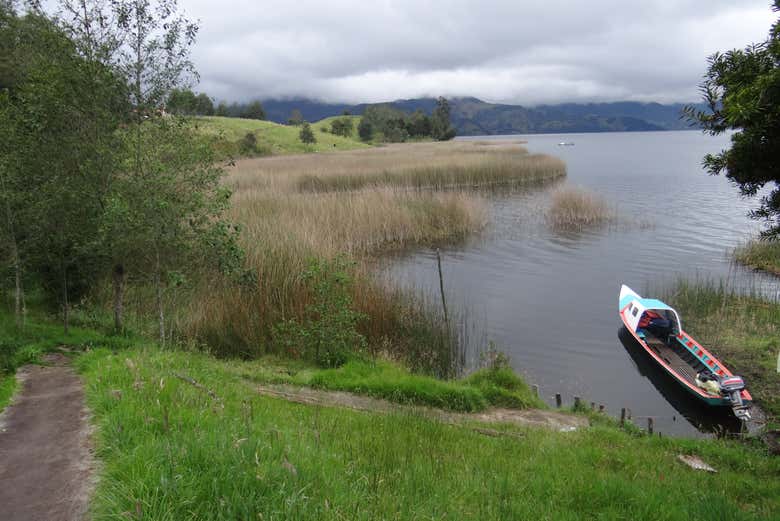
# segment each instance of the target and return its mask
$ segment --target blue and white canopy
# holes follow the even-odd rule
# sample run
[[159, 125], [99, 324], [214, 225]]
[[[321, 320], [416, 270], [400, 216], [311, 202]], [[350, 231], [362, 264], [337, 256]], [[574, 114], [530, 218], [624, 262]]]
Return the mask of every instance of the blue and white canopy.
[[673, 322], [673, 333], [679, 333], [682, 331], [680, 319], [676, 311], [671, 307], [662, 301], [655, 299], [647, 299], [643, 298], [626, 285], [622, 285], [619, 300], [619, 312], [625, 309], [624, 316], [627, 323], [636, 332], [640, 320], [645, 311], [650, 310], [655, 312]]

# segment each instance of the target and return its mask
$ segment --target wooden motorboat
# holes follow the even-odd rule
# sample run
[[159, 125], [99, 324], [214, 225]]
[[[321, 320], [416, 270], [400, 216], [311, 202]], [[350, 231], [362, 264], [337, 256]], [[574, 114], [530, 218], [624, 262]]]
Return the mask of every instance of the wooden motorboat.
[[743, 420], [750, 419], [751, 396], [745, 387], [743, 378], [732, 374], [727, 367], [682, 329], [678, 313], [672, 308], [660, 300], [643, 298], [627, 286], [622, 285], [619, 298], [619, 313], [625, 327], [645, 351], [686, 390], [706, 404], [712, 406], [730, 406], [737, 417]]

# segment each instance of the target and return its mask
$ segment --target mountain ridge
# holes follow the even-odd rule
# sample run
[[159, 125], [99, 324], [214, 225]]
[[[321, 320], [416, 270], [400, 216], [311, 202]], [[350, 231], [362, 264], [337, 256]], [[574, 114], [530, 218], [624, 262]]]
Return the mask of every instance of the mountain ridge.
[[[681, 117], [681, 111], [685, 104], [664, 104], [653, 102], [636, 102], [632, 101], [552, 104], [529, 107], [518, 105], [491, 103], [472, 97], [449, 98], [451, 109], [451, 119], [460, 136], [513, 134], [680, 130], [693, 127]], [[347, 112], [357, 115], [362, 114], [366, 107], [374, 105], [388, 105], [406, 112], [422, 111], [430, 114], [436, 104], [436, 98], [401, 99], [389, 102], [356, 104], [319, 102], [315, 100], [300, 98], [287, 99], [272, 99], [262, 101], [268, 120], [286, 124], [293, 110], [299, 110], [306, 121], [316, 121]]]

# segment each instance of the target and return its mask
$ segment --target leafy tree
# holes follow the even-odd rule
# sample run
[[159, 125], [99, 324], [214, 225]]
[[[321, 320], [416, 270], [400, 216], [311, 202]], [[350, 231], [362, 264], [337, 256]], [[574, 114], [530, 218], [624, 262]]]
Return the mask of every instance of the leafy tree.
[[213, 116], [215, 112], [213, 102], [209, 96], [205, 93], [201, 93], [196, 96], [195, 103], [195, 108], [194, 113], [198, 115], [207, 116]]
[[[158, 109], [174, 90], [183, 91], [197, 75], [191, 62], [189, 50], [194, 41], [199, 27], [181, 15], [175, 0], [78, 0], [77, 4], [85, 9], [71, 9], [69, 26], [77, 28], [72, 34], [109, 34], [101, 40], [86, 40], [85, 47], [112, 48], [101, 41], [118, 41], [122, 44], [110, 52], [97, 53], [125, 82], [132, 116], [121, 132], [114, 132], [123, 139], [119, 148], [124, 159], [106, 197], [96, 248], [110, 261], [114, 290], [115, 328], [122, 329], [124, 288], [129, 270], [154, 283], [161, 341], [165, 342], [165, 320], [162, 296], [173, 279], [182, 280], [183, 275], [198, 269], [210, 258], [221, 267], [235, 266], [235, 253], [239, 251], [235, 242], [235, 228], [225, 221], [223, 213], [228, 194], [217, 182], [222, 172], [216, 168], [211, 150], [183, 122], [160, 117]], [[195, 97], [195, 108], [210, 109], [204, 97]]]
[[206, 93], [195, 94], [191, 89], [173, 89], [167, 99], [166, 107], [168, 112], [178, 115], [202, 115], [207, 116], [214, 115], [215, 112], [213, 102]]
[[173, 89], [168, 97], [166, 107], [167, 111], [173, 114], [182, 115], [190, 115], [196, 113], [196, 95], [191, 89]]
[[361, 140], [365, 142], [369, 142], [373, 137], [373, 127], [370, 121], [366, 118], [362, 118], [358, 126], [358, 134]]
[[266, 120], [266, 115], [264, 109], [262, 105], [259, 101], [252, 101], [242, 112], [241, 117], [246, 119]]
[[316, 138], [313, 132], [309, 123], [308, 122], [304, 122], [299, 133], [299, 137], [302, 142], [307, 146], [316, 143]]
[[[0, 148], [3, 201], [8, 218], [4, 221], [6, 235], [12, 247], [16, 273], [20, 272], [23, 263], [36, 275], [49, 296], [62, 304], [64, 326], [67, 331], [70, 305], [73, 295], [87, 291], [99, 266], [94, 254], [96, 233], [103, 201], [111, 183], [116, 165], [114, 150], [117, 144], [115, 130], [127, 113], [126, 90], [120, 77], [95, 58], [104, 56], [99, 49], [87, 54], [86, 47], [75, 41], [36, 9], [31, 9], [23, 18], [4, 18], [2, 41], [11, 42], [6, 57], [16, 74], [4, 81], [2, 130], [4, 134]], [[17, 296], [20, 291], [17, 277]]]
[[405, 142], [409, 136], [405, 126], [402, 120], [395, 120], [387, 123], [383, 129], [383, 132], [385, 140], [392, 143], [396, 143]]
[[224, 102], [220, 102], [217, 107], [216, 110], [216, 115], [218, 116], [225, 117], [229, 115], [228, 108], [227, 104]]
[[353, 122], [351, 118], [347, 116], [334, 119], [331, 124], [331, 132], [335, 135], [346, 137], [350, 137], [352, 135], [354, 127]]
[[455, 137], [456, 131], [451, 124], [450, 119], [451, 110], [448, 101], [442, 97], [437, 98], [437, 105], [433, 112], [431, 119], [431, 134], [434, 139], [442, 141], [450, 140]]
[[[151, 282], [154, 287], [160, 342], [165, 343], [166, 334], [164, 304], [164, 295], [201, 269], [215, 269], [230, 273], [238, 271], [241, 253], [236, 244], [237, 231], [225, 218], [231, 192], [221, 184], [223, 172], [216, 164], [215, 150], [211, 141], [197, 134], [185, 121], [156, 117], [148, 120], [141, 127], [141, 146], [144, 152], [140, 171], [122, 180], [108, 206], [104, 234], [112, 236], [121, 236], [130, 243], [126, 246], [135, 254], [124, 263]], [[136, 145], [137, 133], [127, 132], [130, 147]]]
[[366, 108], [361, 120], [370, 124], [373, 131], [381, 132], [384, 141], [393, 142], [404, 142], [409, 136], [407, 129], [407, 114], [388, 105], [374, 105]]
[[293, 109], [290, 116], [288, 120], [288, 124], [296, 126], [300, 125], [304, 122], [303, 117], [299, 109]]
[[[774, 183], [774, 189], [760, 200], [759, 207], [750, 213], [752, 217], [766, 221], [769, 226], [763, 233], [764, 237], [777, 239], [780, 235], [780, 19], [772, 26], [767, 41], [738, 50], [714, 54], [708, 58], [708, 69], [700, 88], [708, 108], [705, 112], [688, 105], [684, 112], [690, 120], [701, 125], [706, 133], [717, 135], [733, 129], [731, 147], [717, 154], [708, 154], [703, 161], [705, 168], [712, 174], [725, 173], [726, 177], [737, 184], [743, 196], [755, 196], [767, 183]], [[780, 0], [775, 0], [773, 10], [780, 11]]]
[[407, 131], [411, 137], [427, 137], [431, 135], [432, 129], [431, 118], [419, 109], [413, 113], [409, 119], [407, 125]]

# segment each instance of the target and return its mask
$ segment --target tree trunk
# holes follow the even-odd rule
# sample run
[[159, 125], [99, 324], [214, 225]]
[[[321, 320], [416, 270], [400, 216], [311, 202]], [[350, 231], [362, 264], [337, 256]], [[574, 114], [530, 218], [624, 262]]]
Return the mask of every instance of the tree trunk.
[[162, 289], [161, 272], [159, 257], [159, 253], [158, 252], [156, 257], [155, 278], [156, 299], [158, 314], [159, 327], [160, 345], [165, 346], [165, 330], [164, 313]]
[[125, 272], [123, 264], [116, 264], [113, 269], [113, 277], [114, 299], [113, 307], [114, 315], [114, 326], [115, 332], [120, 333], [123, 331], [123, 302], [125, 286]]

